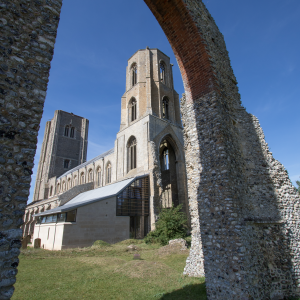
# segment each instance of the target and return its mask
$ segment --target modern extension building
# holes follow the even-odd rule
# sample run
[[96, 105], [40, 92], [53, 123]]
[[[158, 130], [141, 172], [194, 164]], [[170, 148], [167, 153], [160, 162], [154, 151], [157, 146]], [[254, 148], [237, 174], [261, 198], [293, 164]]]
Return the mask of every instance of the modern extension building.
[[86, 161], [88, 128], [88, 120], [68, 112], [56, 111], [54, 117], [46, 126], [38, 170], [33, 201], [27, 206], [23, 228], [24, 236], [31, 235], [32, 239], [40, 238], [42, 247], [46, 249], [60, 249], [74, 247], [90, 246], [94, 241], [100, 239], [111, 243], [130, 238], [142, 238], [151, 230], [155, 228], [155, 222], [160, 208], [181, 204], [188, 216], [185, 161], [184, 157], [183, 134], [181, 123], [179, 97], [173, 86], [172, 67], [169, 57], [157, 49], [138, 50], [129, 60], [126, 75], [126, 90], [121, 99], [121, 124], [113, 148], [89, 161]]

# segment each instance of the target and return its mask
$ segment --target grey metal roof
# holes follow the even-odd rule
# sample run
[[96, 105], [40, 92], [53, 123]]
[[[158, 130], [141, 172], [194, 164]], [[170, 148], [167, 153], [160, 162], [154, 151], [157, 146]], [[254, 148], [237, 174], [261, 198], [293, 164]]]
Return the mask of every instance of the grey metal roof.
[[53, 214], [58, 213], [66, 212], [85, 205], [112, 197], [118, 194], [128, 186], [135, 180], [139, 178], [146, 176], [145, 175], [123, 180], [109, 185], [92, 190], [82, 193], [76, 196], [70, 201], [63, 205], [50, 210], [39, 213], [34, 215], [34, 217]]
[[71, 169], [63, 174], [59, 177], [56, 179], [60, 179], [73, 172], [80, 169], [81, 168], [91, 163], [93, 163], [93, 162], [105, 157], [106, 156], [114, 152], [114, 148], [111, 149], [103, 153], [88, 161], [79, 165], [72, 169]]

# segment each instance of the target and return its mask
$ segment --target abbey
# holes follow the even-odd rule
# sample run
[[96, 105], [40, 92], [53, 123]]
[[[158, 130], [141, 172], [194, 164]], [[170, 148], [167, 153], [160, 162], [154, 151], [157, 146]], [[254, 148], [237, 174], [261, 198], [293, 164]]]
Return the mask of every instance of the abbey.
[[120, 130], [117, 134], [114, 147], [108, 151], [86, 162], [89, 120], [63, 111], [55, 111], [54, 117], [46, 126], [36, 180], [33, 201], [27, 206], [23, 228], [23, 236], [29, 235], [34, 239], [40, 239], [42, 248], [53, 250], [74, 247], [90, 246], [96, 240], [100, 239], [111, 243], [132, 237], [143, 238], [154, 226], [160, 208], [182, 204], [184, 212], [188, 213], [185, 162], [184, 158], [183, 133], [180, 116], [179, 96], [173, 87], [172, 67], [169, 57], [157, 49], [139, 50], [129, 59], [126, 74], [126, 91], [121, 99], [121, 119]]

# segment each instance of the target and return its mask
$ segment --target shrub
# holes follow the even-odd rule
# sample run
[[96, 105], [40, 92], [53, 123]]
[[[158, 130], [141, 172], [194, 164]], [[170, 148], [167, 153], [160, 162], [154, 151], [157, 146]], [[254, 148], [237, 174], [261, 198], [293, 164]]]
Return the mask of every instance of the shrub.
[[158, 217], [158, 221], [156, 223], [156, 229], [148, 233], [148, 234], [144, 239], [146, 243], [159, 243], [162, 245], [168, 244], [169, 240], [186, 237], [187, 225], [187, 221], [186, 217], [184, 213], [180, 211], [183, 205], [178, 205], [177, 207], [165, 208], [161, 209]]
[[100, 240], [96, 240], [93, 244], [94, 247], [109, 247], [112, 246], [108, 243], [104, 241]]

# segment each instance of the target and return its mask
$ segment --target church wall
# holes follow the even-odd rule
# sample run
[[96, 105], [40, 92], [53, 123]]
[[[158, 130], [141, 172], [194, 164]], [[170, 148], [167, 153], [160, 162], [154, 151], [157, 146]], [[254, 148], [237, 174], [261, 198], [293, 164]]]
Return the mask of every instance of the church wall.
[[63, 244], [62, 249], [77, 247], [91, 246], [96, 240], [102, 240], [112, 244], [129, 238], [129, 227], [130, 217], [116, 216], [116, 196], [87, 205], [77, 208], [76, 222], [68, 224], [65, 223], [64, 228]]

